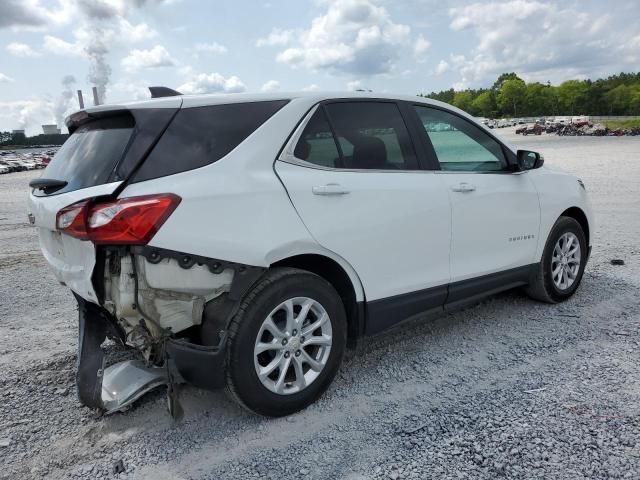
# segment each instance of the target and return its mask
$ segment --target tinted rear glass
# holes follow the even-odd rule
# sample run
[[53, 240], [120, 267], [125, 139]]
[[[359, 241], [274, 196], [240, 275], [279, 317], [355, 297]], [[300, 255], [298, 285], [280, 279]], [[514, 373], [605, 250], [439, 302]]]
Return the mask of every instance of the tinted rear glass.
[[[134, 129], [134, 119], [128, 114], [95, 120], [82, 125], [72, 134], [58, 151], [44, 171], [42, 177], [48, 179], [63, 180], [68, 182], [67, 186], [62, 190], [55, 192], [60, 193], [107, 183], [111, 173], [122, 157], [128, 145]], [[43, 194], [39, 190], [35, 194]]]
[[198, 168], [215, 162], [228, 154], [289, 101], [286, 100], [239, 103], [188, 108], [180, 110], [132, 181], [136, 182], [169, 175]]

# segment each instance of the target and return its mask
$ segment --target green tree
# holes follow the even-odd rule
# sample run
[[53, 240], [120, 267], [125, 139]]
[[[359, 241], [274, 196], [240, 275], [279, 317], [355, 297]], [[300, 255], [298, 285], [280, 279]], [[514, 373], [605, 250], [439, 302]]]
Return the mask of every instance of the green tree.
[[439, 92], [432, 92], [428, 94], [424, 95], [419, 95], [421, 96], [451, 104], [453, 103], [455, 92], [453, 88]]
[[[623, 115], [640, 115], [640, 73], [622, 73], [595, 80], [569, 80], [558, 86], [552, 86], [549, 82], [545, 84], [536, 82], [527, 84], [520, 79], [515, 72], [502, 73], [491, 88], [469, 89], [458, 93], [451, 89], [420, 95], [455, 105], [474, 114], [492, 117], [504, 114], [526, 116], [573, 114], [604, 115], [618, 114]], [[524, 94], [521, 88], [525, 85]]]
[[587, 82], [576, 80], [570, 80], [564, 82], [557, 87], [557, 93], [562, 113], [573, 115], [579, 113], [583, 114], [589, 112], [583, 111], [585, 102], [588, 96], [588, 92], [589, 88]]
[[497, 98], [500, 108], [504, 111], [512, 111], [514, 116], [518, 116], [518, 107], [522, 106], [526, 99], [526, 85], [524, 81], [519, 79], [508, 79], [503, 82]]
[[632, 97], [630, 103], [629, 111], [631, 115], [640, 115], [640, 82], [633, 87]]
[[513, 72], [507, 73], [502, 73], [494, 83], [491, 89], [496, 95], [500, 91], [502, 87], [504, 82], [508, 80], [518, 80], [523, 81], [517, 74]]
[[481, 93], [473, 100], [472, 105], [473, 110], [481, 116], [490, 118], [495, 116], [497, 108], [494, 95], [489, 91], [485, 91]]
[[634, 95], [634, 88], [621, 84], [605, 93], [605, 98], [609, 107], [610, 114], [621, 115], [629, 114], [631, 105]]
[[536, 82], [526, 85], [526, 97], [524, 110], [526, 115], [531, 116], [548, 115], [557, 113], [557, 97], [555, 93], [555, 88], [547, 84], [548, 85]]
[[467, 90], [468, 91], [455, 92], [453, 100], [453, 105], [469, 113], [474, 113], [472, 106], [473, 100], [473, 96], [471, 92]]

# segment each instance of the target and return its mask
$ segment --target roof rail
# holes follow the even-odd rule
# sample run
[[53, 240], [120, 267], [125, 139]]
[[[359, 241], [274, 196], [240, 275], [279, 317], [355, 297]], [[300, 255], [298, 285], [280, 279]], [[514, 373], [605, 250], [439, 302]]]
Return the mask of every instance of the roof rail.
[[151, 94], [151, 98], [169, 97], [174, 96], [179, 96], [183, 94], [168, 87], [160, 86], [153, 86], [148, 88]]

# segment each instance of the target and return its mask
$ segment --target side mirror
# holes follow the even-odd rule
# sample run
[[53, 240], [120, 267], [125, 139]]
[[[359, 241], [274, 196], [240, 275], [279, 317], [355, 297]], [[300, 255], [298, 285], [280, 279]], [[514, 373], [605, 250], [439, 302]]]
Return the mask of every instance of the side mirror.
[[537, 152], [525, 150], [517, 150], [517, 161], [518, 167], [520, 171], [524, 171], [539, 168], [543, 165], [544, 161], [544, 157]]

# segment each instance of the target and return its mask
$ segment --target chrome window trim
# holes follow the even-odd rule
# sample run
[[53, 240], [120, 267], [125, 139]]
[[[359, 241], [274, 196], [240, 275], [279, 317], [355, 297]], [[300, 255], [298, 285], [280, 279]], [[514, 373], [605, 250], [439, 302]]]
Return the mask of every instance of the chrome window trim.
[[482, 175], [491, 174], [505, 175], [507, 174], [512, 175], [516, 174], [518, 175], [523, 174], [528, 172], [526, 171], [519, 171], [515, 170], [513, 171], [509, 170], [491, 171], [469, 171], [461, 170], [457, 171], [449, 170], [434, 170], [435, 173], [440, 174], [484, 174]]

